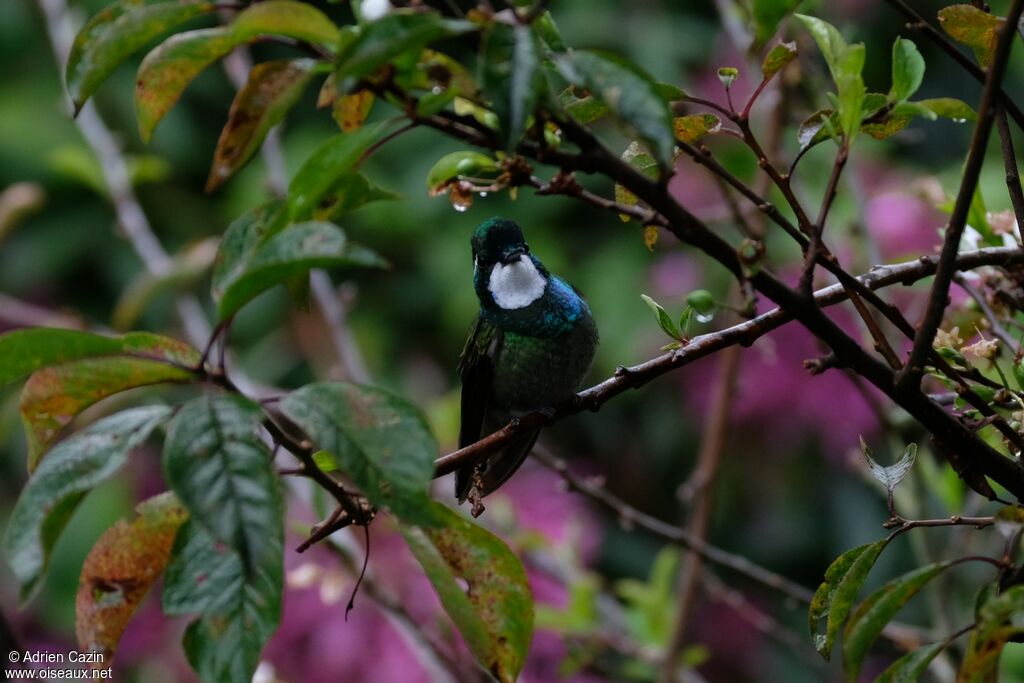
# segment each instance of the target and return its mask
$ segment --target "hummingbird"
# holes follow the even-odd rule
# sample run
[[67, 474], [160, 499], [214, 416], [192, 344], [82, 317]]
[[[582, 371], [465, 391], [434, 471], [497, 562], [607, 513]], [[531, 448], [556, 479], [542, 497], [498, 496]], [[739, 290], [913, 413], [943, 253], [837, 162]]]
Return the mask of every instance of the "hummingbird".
[[[471, 238], [474, 289], [481, 305], [458, 363], [462, 385], [459, 448], [465, 447], [504, 427], [514, 417], [553, 406], [573, 396], [590, 367], [599, 342], [597, 328], [588, 305], [576, 289], [552, 273], [530, 251], [520, 226], [512, 220], [495, 217], [480, 224]], [[518, 469], [536, 442], [540, 429], [518, 433], [483, 461], [457, 470], [455, 484], [458, 503], [471, 499], [474, 517], [484, 511], [480, 499], [497, 489]]]

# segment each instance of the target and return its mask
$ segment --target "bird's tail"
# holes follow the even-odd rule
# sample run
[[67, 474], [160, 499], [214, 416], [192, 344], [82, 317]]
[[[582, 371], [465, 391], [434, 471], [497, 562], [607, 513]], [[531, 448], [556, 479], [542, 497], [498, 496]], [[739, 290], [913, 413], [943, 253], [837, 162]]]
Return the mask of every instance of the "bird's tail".
[[[471, 497], [471, 492], [476, 489], [474, 498], [489, 495], [507, 481], [523, 463], [537, 440], [541, 429], [536, 429], [517, 434], [502, 445], [499, 450], [490, 455], [481, 463], [471, 466], [466, 466], [456, 471], [456, 495], [460, 504]], [[483, 437], [507, 424], [507, 419], [485, 433]]]

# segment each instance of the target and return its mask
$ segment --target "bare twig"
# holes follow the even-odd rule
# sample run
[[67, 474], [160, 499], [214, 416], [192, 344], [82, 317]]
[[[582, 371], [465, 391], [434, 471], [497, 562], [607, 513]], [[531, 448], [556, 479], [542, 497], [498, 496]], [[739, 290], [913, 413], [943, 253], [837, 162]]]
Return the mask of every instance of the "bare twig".
[[1000, 106], [996, 116], [996, 123], [1000, 141], [1005, 171], [1005, 180], [1013, 209], [1018, 226], [1024, 226], [1024, 192], [1022, 188], [1012, 136], [1007, 119], [1005, 108]]
[[[706, 538], [713, 502], [713, 486], [724, 451], [741, 356], [740, 347], [733, 346], [721, 353], [711, 412], [706, 423], [696, 466], [685, 489], [691, 496], [690, 516], [686, 528], [691, 537], [702, 541]], [[702, 570], [701, 556], [693, 551], [683, 554], [677, 589], [678, 600], [673, 631], [663, 659], [660, 680], [664, 683], [671, 683], [679, 666], [679, 656], [686, 644], [687, 629], [695, 600], [697, 583]]]
[[719, 549], [692, 535], [686, 530], [661, 521], [634, 508], [612, 494], [604, 487], [573, 474], [564, 461], [539, 448], [535, 448], [531, 456], [560, 475], [572, 489], [612, 509], [624, 523], [633, 524], [696, 553], [709, 562], [728, 568], [758, 583], [783, 593], [787, 596], [802, 603], [809, 604], [813, 592], [784, 577], [759, 566], [745, 558]]
[[[156, 275], [165, 274], [172, 265], [172, 261], [155, 235], [145, 214], [134, 193], [126, 163], [116, 140], [90, 101], [83, 107], [75, 121], [86, 142], [97, 156], [115, 211], [119, 225], [135, 251], [149, 271]], [[37, 0], [44, 14], [46, 27], [58, 65], [62, 74], [76, 31], [63, 0]], [[175, 303], [187, 337], [194, 346], [202, 347], [209, 337], [211, 329], [200, 304], [194, 296], [180, 295]]]

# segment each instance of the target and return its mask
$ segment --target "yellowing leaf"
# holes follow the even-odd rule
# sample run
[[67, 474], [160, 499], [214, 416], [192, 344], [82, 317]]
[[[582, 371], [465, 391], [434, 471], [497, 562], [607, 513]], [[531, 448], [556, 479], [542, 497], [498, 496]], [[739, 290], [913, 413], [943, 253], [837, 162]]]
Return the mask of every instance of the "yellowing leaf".
[[104, 658], [94, 668], [109, 667], [121, 636], [135, 611], [152, 585], [162, 573], [168, 562], [177, 531], [187, 518], [185, 510], [171, 493], [163, 493], [145, 501], [136, 508], [137, 517], [130, 521], [122, 519], [104, 533], [95, 544], [83, 564], [76, 601], [76, 629], [79, 646], [82, 651], [99, 652]]
[[334, 100], [332, 112], [333, 117], [343, 132], [350, 133], [361, 128], [373, 106], [375, 97], [371, 91], [361, 90], [356, 92], [338, 97]]
[[956, 40], [972, 48], [980, 64], [986, 67], [990, 64], [996, 44], [999, 30], [1006, 20], [988, 13], [970, 4], [958, 4], [941, 9], [938, 14], [939, 21], [945, 31]]
[[231, 105], [227, 122], [220, 135], [205, 190], [210, 193], [229, 178], [256, 153], [271, 128], [282, 120], [300, 96], [311, 77], [317, 61], [310, 59], [276, 60], [257, 64], [251, 69], [246, 83], [237, 93]]
[[721, 127], [721, 121], [717, 116], [710, 114], [697, 114], [678, 117], [673, 120], [674, 133], [677, 139], [687, 143], [693, 143], [705, 136], [719, 131]]

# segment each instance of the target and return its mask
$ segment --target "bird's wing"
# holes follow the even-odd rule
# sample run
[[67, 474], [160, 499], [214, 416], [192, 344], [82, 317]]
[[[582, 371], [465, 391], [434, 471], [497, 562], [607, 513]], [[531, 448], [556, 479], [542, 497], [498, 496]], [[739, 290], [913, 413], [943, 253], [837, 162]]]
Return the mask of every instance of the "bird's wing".
[[495, 360], [503, 339], [503, 333], [501, 329], [485, 321], [479, 315], [474, 322], [468, 339], [460, 357], [458, 367], [462, 384], [459, 447], [464, 447], [481, 439], [484, 422], [493, 388]]

